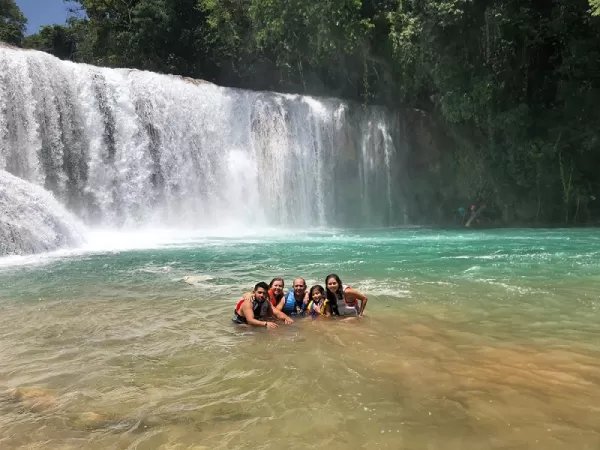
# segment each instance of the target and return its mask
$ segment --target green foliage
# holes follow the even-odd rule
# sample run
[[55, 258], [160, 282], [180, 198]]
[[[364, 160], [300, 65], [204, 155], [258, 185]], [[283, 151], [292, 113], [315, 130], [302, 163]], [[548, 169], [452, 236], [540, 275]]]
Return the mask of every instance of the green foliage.
[[249, 8], [250, 16], [254, 26], [257, 49], [273, 51], [280, 58], [288, 63], [303, 59], [312, 64], [318, 64], [339, 54], [352, 53], [364, 38], [369, 26], [368, 20], [361, 20], [360, 15], [361, 2], [357, 0], [325, 0], [321, 2], [309, 2], [298, 0], [253, 0]]
[[[227, 81], [237, 77], [237, 84], [263, 88], [303, 91], [326, 91], [325, 85], [331, 87], [340, 84], [340, 78], [347, 82], [346, 59], [355, 56], [362, 51], [361, 46], [365, 39], [370, 26], [369, 20], [360, 17], [361, 2], [357, 0], [328, 0], [320, 2], [307, 2], [296, 0], [199, 0], [199, 7], [206, 15], [204, 41], [216, 66], [222, 69], [218, 77]], [[360, 82], [361, 72], [359, 69], [353, 76], [353, 88]]]
[[0, 40], [9, 44], [16, 45], [21, 45], [24, 35], [27, 20], [20, 9], [16, 4], [14, 0], [0, 0]]
[[237, 56], [247, 43], [250, 32], [250, 19], [248, 13], [249, 0], [245, 1], [227, 0], [199, 0], [199, 8], [206, 14], [206, 23], [207, 27], [206, 31], [205, 44], [217, 47], [220, 54], [227, 57], [233, 57]]
[[[359, 51], [370, 27], [369, 20], [360, 18], [361, 2], [358, 0], [325, 0], [318, 2], [308, 2], [300, 0], [250, 0], [249, 11], [256, 51], [272, 59], [280, 74], [280, 82], [286, 85], [299, 85], [306, 91], [307, 78], [309, 84], [319, 88], [325, 85], [334, 86], [344, 76], [336, 72], [335, 68], [343, 67], [345, 72], [346, 58], [350, 58]], [[353, 85], [360, 84], [361, 74], [360, 67], [353, 79]]]
[[90, 53], [85, 55], [88, 62], [109, 66], [121, 66], [198, 76], [201, 72], [203, 51], [201, 30], [203, 26], [204, 17], [195, 0], [73, 0], [82, 6], [88, 18], [87, 25], [86, 47], [90, 49]]
[[[599, 179], [588, 171], [588, 163], [598, 159], [598, 130], [590, 124], [600, 122], [599, 109], [593, 107], [600, 99], [598, 78], [592, 74], [600, 72], [599, 41], [593, 37], [598, 34], [598, 22], [590, 18], [586, 1], [555, 1], [535, 6], [516, 1], [422, 1], [398, 1], [398, 8], [389, 14], [394, 63], [410, 87], [402, 96], [407, 102], [418, 100], [414, 96], [424, 91], [432, 98], [431, 109], [436, 111], [456, 130], [467, 130], [470, 149], [462, 148], [454, 156], [464, 162], [463, 156], [476, 154], [478, 161], [454, 180], [456, 188], [470, 198], [483, 198], [498, 205], [513, 197], [520, 197], [522, 201], [535, 201], [540, 203], [536, 217], [548, 220], [572, 219], [574, 198], [598, 192]], [[479, 183], [474, 190], [472, 179], [486, 179], [489, 183]]]
[[205, 70], [205, 77], [216, 80], [224, 84], [232, 84], [244, 87], [247, 79], [251, 82], [247, 87], [255, 86], [261, 88], [266, 88], [255, 81], [260, 78], [255, 73], [257, 62], [260, 58], [254, 54], [254, 48], [252, 40], [252, 29], [248, 10], [250, 2], [249, 0], [198, 0], [198, 7], [206, 17], [202, 31], [202, 45], [206, 51], [206, 56], [213, 68]]
[[59, 58], [64, 59], [78, 60], [82, 59], [81, 54], [84, 47], [87, 28], [87, 21], [72, 18], [68, 22], [68, 26], [54, 25], [42, 26], [38, 33], [25, 38], [23, 42], [24, 47], [38, 50], [53, 54]]

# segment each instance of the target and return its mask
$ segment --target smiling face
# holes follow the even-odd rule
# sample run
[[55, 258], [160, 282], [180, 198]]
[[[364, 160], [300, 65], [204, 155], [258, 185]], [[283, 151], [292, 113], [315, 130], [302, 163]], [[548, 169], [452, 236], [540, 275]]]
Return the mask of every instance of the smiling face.
[[339, 284], [336, 278], [332, 276], [329, 276], [326, 281], [327, 289], [332, 292], [336, 293], [339, 287]]
[[323, 295], [320, 290], [314, 290], [312, 294], [312, 300], [316, 303], [320, 303], [323, 299]]
[[275, 296], [279, 296], [283, 293], [284, 283], [282, 280], [277, 279], [272, 282], [271, 287], [272, 290]]
[[306, 284], [303, 278], [298, 278], [294, 280], [293, 284], [294, 294], [298, 297], [300, 297], [304, 295], [306, 290]]

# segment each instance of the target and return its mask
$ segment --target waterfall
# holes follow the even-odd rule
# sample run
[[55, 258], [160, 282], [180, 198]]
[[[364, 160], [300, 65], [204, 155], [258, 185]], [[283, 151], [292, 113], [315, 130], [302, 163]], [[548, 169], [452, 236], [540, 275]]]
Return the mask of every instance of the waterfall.
[[84, 226], [70, 213], [49, 193], [40, 187], [0, 170], [0, 255], [28, 254], [54, 250], [60, 247], [77, 245], [83, 242]]
[[115, 228], [158, 226], [199, 228], [238, 224], [248, 227], [273, 226], [289, 227], [384, 226], [402, 223], [403, 203], [400, 186], [403, 173], [401, 151], [395, 117], [381, 107], [365, 107], [331, 98], [321, 98], [225, 88], [205, 82], [135, 70], [109, 69], [62, 61], [42, 52], [0, 48], [0, 169], [45, 188], [88, 225]]

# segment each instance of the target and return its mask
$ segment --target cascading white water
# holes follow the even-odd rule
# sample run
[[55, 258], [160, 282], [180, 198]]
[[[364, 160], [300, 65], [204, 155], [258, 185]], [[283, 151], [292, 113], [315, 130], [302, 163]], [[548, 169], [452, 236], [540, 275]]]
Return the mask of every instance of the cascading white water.
[[401, 159], [396, 145], [394, 117], [381, 108], [348, 104], [339, 100], [230, 89], [203, 82], [133, 70], [108, 69], [61, 61], [45, 53], [0, 47], [0, 168], [28, 181], [45, 187], [88, 224], [109, 227], [169, 226], [198, 228], [228, 225], [304, 227], [317, 226], [383, 226], [401, 223], [402, 198], [397, 187], [402, 174]]
[[0, 255], [17, 255], [50, 251], [61, 247], [78, 245], [83, 242], [84, 226], [57, 201], [51, 194], [40, 187], [0, 170]]

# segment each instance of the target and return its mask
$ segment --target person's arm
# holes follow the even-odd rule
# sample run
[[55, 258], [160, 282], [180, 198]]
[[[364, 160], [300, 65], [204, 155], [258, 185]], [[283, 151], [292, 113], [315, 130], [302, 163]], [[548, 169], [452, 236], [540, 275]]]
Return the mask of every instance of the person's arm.
[[285, 295], [283, 295], [281, 299], [280, 299], [278, 303], [274, 308], [274, 310], [282, 311], [284, 306], [285, 305], [287, 296]]
[[347, 287], [344, 291], [344, 295], [350, 299], [348, 300], [361, 300], [361, 304], [360, 308], [359, 315], [362, 316], [368, 300], [367, 296], [362, 293], [359, 291], [350, 287]]
[[291, 324], [295, 322], [291, 319], [291, 318], [281, 311], [276, 308], [271, 308], [272, 315], [279, 319], [284, 321], [285, 324]]
[[277, 328], [278, 326], [276, 323], [272, 322], [259, 320], [254, 318], [254, 314], [252, 308], [252, 300], [245, 300], [242, 306], [243, 313], [247, 323], [250, 325], [258, 327]]
[[305, 311], [309, 303], [309, 293], [310, 292], [306, 291], [303, 300], [303, 307]]

